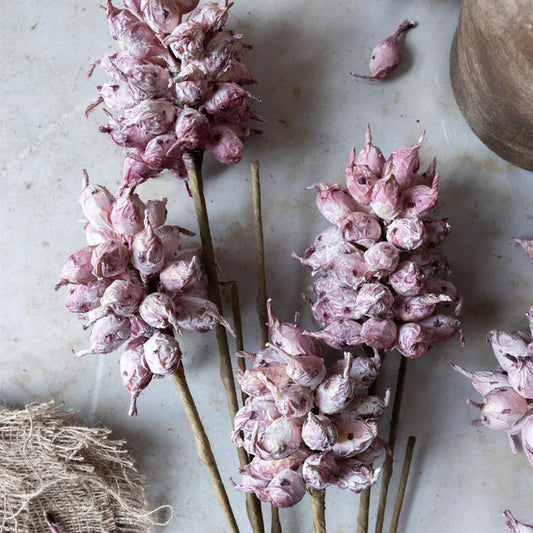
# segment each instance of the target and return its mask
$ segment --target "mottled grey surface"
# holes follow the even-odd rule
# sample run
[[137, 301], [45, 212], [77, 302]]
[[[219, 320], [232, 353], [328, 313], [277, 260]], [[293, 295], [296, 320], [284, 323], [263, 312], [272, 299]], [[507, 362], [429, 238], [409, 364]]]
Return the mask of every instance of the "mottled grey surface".
[[[301, 253], [327, 222], [319, 216], [306, 185], [318, 181], [342, 181], [350, 148], [363, 145], [366, 122], [372, 122], [375, 142], [388, 154], [397, 147], [415, 142], [421, 128], [427, 128], [427, 140], [421, 152], [424, 166], [436, 155], [441, 179], [440, 215], [449, 217], [454, 229], [445, 246], [458, 284], [466, 295], [463, 320], [467, 344], [463, 350], [455, 339], [409, 365], [398, 443], [399, 458], [410, 433], [418, 437], [400, 530], [414, 533], [465, 531], [480, 533], [503, 532], [502, 510], [510, 506], [518, 518], [532, 522], [533, 469], [523, 455], [512, 456], [504, 434], [469, 426], [476, 414], [463, 400], [476, 397], [468, 381], [448, 368], [453, 361], [469, 369], [490, 369], [496, 364], [484, 339], [488, 330], [526, 327], [524, 314], [533, 300], [532, 262], [510, 238], [517, 236], [533, 238], [533, 175], [508, 164], [493, 154], [470, 132], [455, 104], [448, 77], [448, 53], [458, 14], [459, 1], [363, 1], [271, 0], [267, 2], [237, 0], [228, 23], [255, 46], [247, 58], [260, 84], [253, 89], [263, 101], [254, 108], [268, 120], [262, 135], [248, 141], [243, 162], [227, 169], [207, 158], [205, 168], [207, 201], [219, 259], [225, 279], [239, 280], [245, 320], [245, 342], [250, 351], [260, 348], [255, 305], [255, 275], [249, 166], [254, 159], [261, 160], [269, 294], [280, 317], [288, 321], [299, 310], [305, 323], [311, 324], [299, 294], [308, 282], [307, 272], [289, 256], [293, 249]], [[87, 346], [88, 337], [77, 319], [63, 308], [65, 289], [55, 293], [53, 288], [65, 258], [84, 243], [77, 200], [83, 167], [95, 181], [116, 189], [124, 152], [96, 129], [105, 119], [100, 109], [85, 120], [82, 110], [95, 95], [95, 85], [105, 79], [100, 71], [89, 81], [84, 75], [90, 63], [113, 47], [103, 12], [95, 2], [57, 0], [53, 2], [2, 2], [1, 63], [1, 230], [0, 401], [15, 405], [53, 399], [79, 411], [79, 420], [109, 425], [117, 438], [126, 438], [149, 480], [152, 505], [173, 504], [177, 518], [162, 531], [212, 533], [225, 530], [207, 475], [197, 460], [193, 441], [171, 379], [155, 381], [139, 398], [139, 417], [128, 419], [128, 392], [121, 386], [117, 353], [77, 360], [70, 351]], [[237, 475], [237, 454], [229, 440], [230, 423], [218, 371], [218, 358], [214, 336], [190, 337], [183, 344], [192, 390], [214, 446], [224, 480]], [[388, 81], [373, 83], [350, 78], [349, 71], [364, 72], [372, 45], [393, 31], [404, 17], [416, 19], [420, 25], [406, 36], [405, 60]], [[196, 228], [193, 206], [180, 183], [167, 174], [138, 189], [144, 199], [168, 196], [171, 223]], [[359, 497], [333, 489], [328, 492], [327, 522], [332, 533], [354, 531]], [[309, 499], [281, 513], [285, 533], [311, 532]], [[248, 531], [243, 495], [228, 489], [243, 531]], [[399, 356], [393, 353], [387, 361], [385, 382], [392, 383]], [[394, 495], [398, 477], [394, 476], [391, 488]]]

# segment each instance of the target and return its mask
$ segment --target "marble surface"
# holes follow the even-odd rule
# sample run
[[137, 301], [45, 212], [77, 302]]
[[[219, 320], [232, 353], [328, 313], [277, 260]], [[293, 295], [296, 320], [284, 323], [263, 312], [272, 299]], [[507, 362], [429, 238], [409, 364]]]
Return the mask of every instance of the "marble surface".
[[[449, 49], [459, 10], [458, 0], [408, 1], [236, 0], [228, 26], [243, 33], [254, 46], [247, 59], [259, 83], [253, 90], [263, 101], [254, 107], [267, 121], [263, 134], [247, 141], [244, 161], [227, 169], [208, 159], [205, 166], [207, 202], [218, 256], [225, 278], [239, 280], [244, 317], [246, 347], [254, 351], [259, 348], [259, 329], [255, 311], [255, 270], [249, 170], [252, 160], [261, 160], [268, 288], [278, 314], [287, 321], [299, 310], [305, 324], [310, 319], [299, 295], [310, 279], [300, 265], [289, 256], [293, 249], [301, 253], [327, 223], [314, 208], [314, 195], [304, 188], [315, 181], [342, 182], [350, 148], [363, 143], [365, 123], [372, 122], [375, 142], [386, 152], [415, 141], [421, 128], [427, 128], [427, 140], [421, 152], [424, 166], [436, 155], [441, 179], [440, 214], [449, 218], [454, 230], [445, 245], [455, 281], [464, 291], [465, 307], [462, 317], [467, 343], [463, 350], [455, 339], [409, 365], [396, 450], [401, 458], [409, 434], [418, 436], [400, 530], [415, 533], [463, 531], [488, 533], [504, 531], [501, 511], [509, 506], [517, 516], [533, 523], [533, 469], [522, 454], [512, 456], [505, 435], [469, 425], [477, 414], [464, 404], [467, 397], [477, 398], [468, 381], [449, 369], [452, 361], [471, 369], [491, 369], [495, 363], [484, 336], [492, 328], [511, 330], [526, 326], [524, 314], [533, 300], [532, 262], [510, 239], [515, 236], [533, 237], [533, 175], [504, 162], [486, 148], [468, 128], [454, 102], [448, 75]], [[192, 437], [171, 379], [156, 380], [140, 397], [138, 418], [127, 417], [128, 394], [120, 382], [117, 353], [77, 360], [71, 351], [85, 346], [88, 339], [78, 320], [63, 308], [65, 292], [52, 290], [65, 257], [84, 244], [77, 199], [84, 167], [93, 180], [116, 190], [124, 151], [96, 130], [105, 120], [100, 110], [85, 119], [82, 111], [95, 94], [95, 85], [105, 79], [101, 72], [88, 81], [85, 74], [91, 62], [113, 48], [104, 15], [96, 1], [56, 0], [52, 2], [2, 2], [1, 63], [1, 222], [0, 401], [13, 405], [54, 400], [78, 411], [78, 421], [111, 426], [114, 437], [127, 439], [141, 469], [149, 477], [151, 505], [172, 504], [176, 515], [170, 525], [155, 531], [213, 533], [226, 530], [207, 476], [197, 459]], [[229, 478], [237, 475], [237, 454], [229, 440], [230, 422], [221, 383], [214, 334], [184, 341], [185, 363], [191, 387], [214, 447], [242, 531], [248, 531], [242, 495], [229, 488]], [[357, 81], [348, 72], [365, 70], [370, 49], [407, 16], [420, 24], [407, 35], [404, 62], [389, 80], [379, 83]], [[139, 189], [143, 199], [169, 197], [169, 221], [195, 229], [193, 204], [173, 178], [165, 175]], [[330, 532], [354, 531], [359, 497], [333, 489], [328, 492], [327, 520]], [[292, 509], [280, 511], [285, 533], [311, 532], [309, 498]], [[388, 358], [383, 382], [393, 386], [399, 358], [397, 354]], [[390, 487], [395, 495], [398, 471]], [[375, 516], [376, 490], [370, 509]]]

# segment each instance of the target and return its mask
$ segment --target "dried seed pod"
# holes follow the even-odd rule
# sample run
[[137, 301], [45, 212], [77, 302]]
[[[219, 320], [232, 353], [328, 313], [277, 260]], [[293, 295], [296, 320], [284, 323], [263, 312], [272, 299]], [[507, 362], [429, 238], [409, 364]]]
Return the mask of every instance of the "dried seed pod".
[[78, 198], [78, 202], [85, 217], [93, 227], [105, 230], [112, 230], [110, 219], [113, 204], [115, 199], [108, 189], [99, 185], [93, 185], [89, 183], [89, 178], [87, 173], [84, 169], [83, 176], [82, 190]]
[[338, 223], [343, 239], [366, 248], [370, 248], [382, 239], [382, 228], [378, 220], [374, 217], [366, 213], [355, 211], [349, 212], [339, 219]]
[[407, 323], [400, 326], [398, 331], [397, 346], [398, 351], [407, 358], [413, 359], [419, 357], [428, 351], [431, 343], [431, 338], [427, 329], [420, 324], [414, 323]]
[[363, 343], [377, 350], [382, 350], [386, 353], [391, 351], [395, 345], [397, 336], [398, 329], [396, 323], [391, 319], [386, 319], [371, 317], [363, 323], [360, 334], [360, 343]]
[[372, 190], [370, 201], [370, 206], [374, 213], [380, 218], [386, 220], [392, 220], [398, 216], [402, 208], [402, 203], [400, 199], [400, 188], [398, 183], [391, 172], [377, 181]]
[[132, 243], [132, 264], [139, 272], [144, 282], [151, 277], [159, 273], [163, 267], [165, 259], [165, 250], [162, 241], [152, 227], [147, 212], [144, 219], [144, 230], [138, 233]]
[[159, 274], [160, 281], [164, 288], [172, 292], [179, 293], [185, 292], [195, 288], [201, 281], [203, 274], [203, 270], [200, 257], [200, 250], [196, 249], [191, 249], [176, 253], [175, 257], [171, 262], [166, 264], [164, 268]]
[[418, 152], [424, 140], [425, 134], [425, 129], [420, 134], [419, 139], [417, 144], [400, 148], [393, 153], [390, 158], [391, 164], [391, 171], [394, 175], [397, 182], [402, 190], [410, 186], [411, 186], [411, 181], [419, 167], [420, 162]]
[[177, 318], [176, 308], [172, 299], [166, 294], [158, 292], [154, 292], [145, 297], [139, 308], [139, 312], [142, 319], [149, 325], [155, 328], [162, 329], [173, 327], [176, 333], [180, 334]]
[[415, 296], [421, 293], [425, 286], [426, 277], [423, 272], [420, 266], [414, 261], [408, 260], [401, 262], [395, 272], [389, 276], [389, 283], [396, 293], [403, 296]]
[[178, 367], [181, 361], [182, 353], [179, 345], [175, 338], [167, 334], [157, 330], [149, 339], [145, 341], [143, 345], [144, 351], [144, 360], [148, 368], [153, 374], [160, 375], [167, 375], [173, 373]]
[[340, 457], [350, 457], [362, 452], [368, 448], [377, 435], [377, 425], [374, 421], [360, 419], [355, 412], [346, 410], [334, 415], [332, 418], [338, 430], [338, 437], [332, 449], [333, 453]]
[[349, 349], [360, 344], [361, 324], [353, 319], [333, 319], [323, 330], [316, 332], [305, 332], [310, 336], [321, 340], [330, 346], [336, 349], [345, 350]]
[[327, 416], [319, 414], [317, 415], [309, 412], [305, 421], [302, 427], [302, 440], [312, 450], [324, 451], [330, 449], [335, 443], [338, 437], [338, 432], [335, 425]]
[[394, 316], [399, 320], [405, 322], [414, 322], [423, 320], [430, 317], [434, 312], [438, 303], [444, 303], [451, 302], [452, 298], [444, 294], [423, 293], [416, 296], [397, 296], [394, 301], [394, 305], [392, 309]]
[[400, 254], [395, 246], [387, 242], [380, 242], [367, 249], [364, 254], [364, 258], [370, 272], [374, 276], [380, 278], [387, 277], [394, 273], [399, 263]]
[[241, 446], [245, 443], [240, 432], [244, 435], [245, 439], [250, 441], [258, 423], [257, 433], [262, 435], [272, 422], [281, 416], [272, 400], [258, 399], [253, 399], [248, 401], [236, 414], [234, 421], [234, 430], [232, 433], [232, 440], [235, 445]]
[[110, 308], [116, 314], [126, 316], [130, 316], [137, 312], [140, 304], [146, 295], [144, 288], [128, 280], [115, 280], [107, 287], [100, 302], [102, 306]]
[[[356, 164], [355, 160], [356, 156], [355, 152], [355, 148], [353, 148], [350, 153], [348, 166], [346, 169], [346, 187], [348, 191], [356, 201], [365, 206], [370, 205], [370, 198], [374, 185], [378, 179], [377, 175], [373, 172], [371, 168], [365, 164]], [[379, 166], [380, 170], [378, 172], [379, 175], [382, 166], [374, 164], [374, 167]]]
[[256, 479], [266, 480], [268, 484], [275, 476], [284, 470], [289, 469], [296, 471], [298, 471], [299, 468], [310, 454], [308, 450], [302, 448], [295, 451], [294, 453], [283, 459], [275, 460], [263, 460], [256, 456], [251, 462], [240, 469], [240, 473], [245, 473], [250, 475]]
[[527, 338], [527, 333], [522, 331], [517, 331], [510, 333], [502, 332], [495, 330], [491, 330], [487, 336], [487, 341], [490, 342], [495, 356], [503, 370], [507, 372], [511, 369], [513, 361], [506, 356], [511, 356], [519, 359], [526, 356], [528, 351], [528, 342], [524, 339]]
[[413, 251], [420, 247], [424, 244], [426, 236], [424, 224], [419, 219], [405, 218], [395, 218], [388, 226], [386, 230], [387, 240], [394, 245], [401, 251]]
[[274, 399], [276, 407], [282, 416], [289, 418], [300, 418], [306, 415], [311, 409], [313, 405], [313, 394], [311, 389], [294, 383], [290, 383], [282, 388], [278, 387], [275, 383], [264, 375], [259, 374], [259, 377], [270, 391]]
[[181, 235], [184, 231], [178, 226], [172, 226], [164, 225], [166, 226], [157, 227], [155, 230], [163, 245], [164, 253], [164, 262], [165, 264], [174, 258], [181, 247], [182, 243], [182, 239]]
[[128, 188], [125, 193], [120, 196], [114, 201], [110, 216], [111, 223], [116, 233], [125, 237], [133, 237], [144, 229], [144, 221], [145, 205], [138, 196]]
[[508, 380], [511, 387], [523, 397], [527, 399], [533, 400], [533, 355], [529, 355], [525, 357], [518, 358], [508, 355], [507, 357], [511, 364], [510, 368], [508, 370]]
[[250, 447], [245, 447], [249, 453], [253, 453], [262, 459], [273, 460], [284, 459], [296, 451], [301, 446], [301, 423], [296, 419], [290, 419], [283, 416], [274, 420], [263, 432], [259, 433], [259, 422], [256, 423], [256, 427], [251, 439]]
[[176, 318], [177, 324], [185, 329], [201, 332], [206, 332], [213, 329], [219, 325], [223, 326], [231, 335], [235, 335], [230, 325], [219, 313], [216, 305], [212, 302], [206, 299], [196, 297], [180, 295], [174, 299], [174, 303], [176, 311]]
[[384, 285], [380, 283], [366, 283], [359, 290], [356, 302], [356, 306], [360, 312], [369, 317], [383, 318], [391, 315], [391, 308], [394, 302], [394, 297], [388, 288]]
[[100, 306], [100, 299], [109, 285], [109, 280], [102, 279], [86, 283], [86, 285], [80, 284], [74, 285], [72, 283], [69, 287], [67, 295], [65, 299], [65, 306], [70, 312], [84, 314]]
[[385, 161], [385, 159], [380, 149], [376, 146], [372, 144], [372, 138], [370, 124], [367, 123], [365, 144], [362, 150], [357, 154], [356, 164], [362, 166], [362, 165], [366, 166], [377, 176], [381, 176], [382, 171]]

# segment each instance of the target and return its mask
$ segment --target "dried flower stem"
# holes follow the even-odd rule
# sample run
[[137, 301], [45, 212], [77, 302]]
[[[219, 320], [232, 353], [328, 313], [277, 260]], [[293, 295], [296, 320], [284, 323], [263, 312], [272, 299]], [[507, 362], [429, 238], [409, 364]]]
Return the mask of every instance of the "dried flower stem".
[[215, 489], [218, 501], [226, 520], [228, 531], [236, 533], [239, 531], [224, 485], [221, 479], [217, 464], [194, 401], [187, 383], [183, 365], [181, 364], [178, 368], [172, 375], [172, 377], [179, 394], [187, 416], [194, 436], [199, 457], [206, 467], [211, 478], [212, 483]]
[[[262, 513], [261, 503], [257, 498], [254, 493], [246, 493], [246, 507], [249, 520], [252, 527], [253, 533], [264, 533], [264, 523]], [[236, 283], [231, 286], [231, 300], [234, 328], [236, 336], [236, 347], [238, 351], [244, 350], [242, 325], [238, 287]], [[238, 358], [239, 367], [245, 372], [246, 366], [244, 358]], [[242, 399], [244, 404], [248, 396], [242, 391]]]
[[[262, 346], [265, 346], [268, 341], [267, 312], [267, 298], [264, 247], [264, 240], [262, 220], [260, 179], [259, 170], [259, 161], [255, 161], [251, 166], [252, 180], [252, 188], [254, 219], [254, 224], [256, 240], [257, 274], [258, 285], [257, 304], [257, 311], [260, 325], [261, 341]], [[281, 533], [282, 531], [278, 508], [271, 506], [271, 533]]]
[[253, 209], [254, 211], [254, 223], [256, 242], [257, 268], [258, 291], [257, 298], [257, 310], [260, 323], [261, 338], [263, 347], [268, 341], [268, 331], [267, 324], [268, 320], [266, 304], [267, 298], [264, 250], [264, 239], [262, 219], [260, 178], [259, 171], [259, 161], [255, 161], [251, 166], [252, 178]]
[[314, 528], [314, 533], [326, 533], [325, 506], [325, 490], [316, 490], [309, 487], [308, 492], [311, 498], [312, 515]]
[[409, 436], [407, 444], [400, 482], [395, 503], [390, 530], [390, 533], [396, 533], [398, 528], [399, 520], [403, 502], [412, 459], [414, 447], [416, 442], [416, 437], [412, 436]]
[[357, 524], [356, 533], [368, 533], [369, 517], [370, 491], [370, 487], [364, 490], [360, 493], [359, 510], [357, 520]]
[[[392, 413], [392, 417], [390, 425], [388, 442], [391, 454], [394, 452], [394, 446], [398, 430], [400, 412], [407, 365], [407, 358], [401, 357], [395, 394]], [[376, 520], [375, 533], [382, 533], [387, 499], [388, 489], [393, 469], [393, 461], [388, 455], [384, 461], [382, 473], [380, 495]]]

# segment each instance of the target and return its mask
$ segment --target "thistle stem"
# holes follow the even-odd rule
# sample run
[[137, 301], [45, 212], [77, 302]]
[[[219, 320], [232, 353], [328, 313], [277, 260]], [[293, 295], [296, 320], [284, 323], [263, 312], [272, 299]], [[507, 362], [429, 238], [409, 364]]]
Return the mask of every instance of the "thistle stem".
[[[404, 388], [407, 365], [407, 359], [401, 356], [396, 389], [394, 399], [391, 423], [390, 424], [388, 444], [392, 455], [394, 451], [395, 440], [397, 436], [402, 397]], [[388, 490], [389, 485], [393, 469], [393, 462], [391, 457], [387, 456], [384, 462], [382, 472], [380, 494], [376, 520], [375, 533], [382, 533], [386, 507]]]
[[[266, 283], [263, 227], [262, 220], [261, 197], [259, 166], [259, 162], [255, 161], [251, 166], [252, 180], [252, 188], [254, 219], [255, 236], [256, 244], [257, 270], [258, 291], [257, 298], [257, 310], [260, 326], [262, 348], [266, 345], [268, 338], [267, 298]], [[271, 533], [282, 533], [281, 522], [280, 524], [279, 513], [277, 507], [271, 506]]]
[[325, 506], [325, 490], [317, 490], [309, 488], [308, 492], [311, 498], [312, 516], [314, 529], [314, 533], [326, 533]]
[[219, 504], [226, 520], [228, 531], [234, 533], [238, 533], [239, 531], [224, 485], [221, 479], [217, 464], [194, 401], [186, 380], [183, 364], [182, 363], [172, 375], [173, 380], [183, 405], [193, 433], [199, 457], [206, 467], [214, 487]]
[[400, 516], [404, 498], [406, 487], [411, 465], [415, 443], [417, 438], [413, 436], [409, 436], [400, 480], [391, 523], [390, 532], [388, 533], [395, 533], [397, 532]]
[[[264, 523], [262, 513], [261, 503], [253, 493], [246, 493], [246, 507], [249, 520], [252, 527], [253, 533], [264, 533]], [[231, 288], [231, 300], [234, 328], [236, 336], [236, 348], [238, 352], [244, 350], [244, 346], [239, 294], [236, 282]], [[239, 367], [245, 372], [246, 366], [244, 358], [238, 358]], [[242, 391], [242, 399], [244, 405], [247, 395]]]

